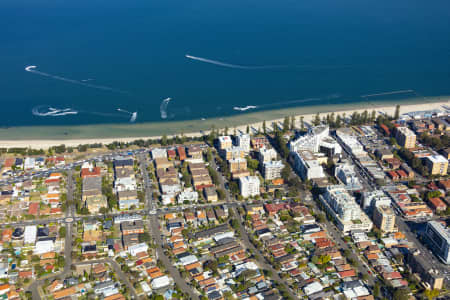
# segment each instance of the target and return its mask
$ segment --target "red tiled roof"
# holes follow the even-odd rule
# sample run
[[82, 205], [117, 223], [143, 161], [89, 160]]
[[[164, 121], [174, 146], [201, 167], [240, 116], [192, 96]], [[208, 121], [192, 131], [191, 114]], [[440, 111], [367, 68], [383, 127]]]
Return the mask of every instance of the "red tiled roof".
[[433, 207], [434, 206], [436, 208], [444, 209], [446, 208], [446, 204], [439, 198], [430, 198], [429, 200]]
[[168, 149], [167, 152], [168, 157], [172, 158], [176, 157], [176, 152], [174, 150], [170, 149]]
[[278, 204], [265, 204], [264, 207], [269, 213], [276, 213], [281, 210], [286, 209], [287, 209], [287, 205], [285, 204], [280, 203]]
[[38, 213], [39, 207], [39, 203], [35, 202], [31, 203], [30, 203], [28, 211], [28, 214], [36, 216]]
[[49, 178], [45, 180], [45, 184], [54, 183], [55, 181], [55, 183], [60, 181], [60, 178]]
[[15, 162], [15, 158], [6, 158], [4, 162], [4, 167], [9, 168], [13, 166]]
[[389, 280], [392, 279], [402, 279], [402, 275], [398, 272], [393, 272], [387, 273], [389, 272], [386, 272], [382, 273], [382, 274], [384, 278]]
[[400, 175], [401, 178], [407, 178], [408, 176], [405, 171], [401, 170], [397, 170], [399, 171], [396, 171], [398, 175]]
[[61, 208], [51, 208], [50, 213], [53, 214], [58, 214], [62, 213], [62, 212]]
[[397, 173], [394, 171], [389, 171], [388, 173], [391, 178], [398, 178], [399, 177]]
[[354, 269], [349, 270], [340, 272], [338, 272], [339, 277], [342, 278], [351, 277], [356, 276], [356, 273]]
[[96, 167], [92, 168], [92, 170], [88, 168], [83, 168], [81, 171], [81, 176], [82, 178], [89, 177], [93, 177], [100, 176], [101, 172], [101, 171], [100, 167]]
[[32, 276], [32, 272], [31, 270], [29, 271], [20, 271], [19, 274], [19, 278], [31, 278]]
[[450, 189], [450, 179], [446, 180], [443, 180], [439, 181], [439, 183], [443, 188], [447, 190]]

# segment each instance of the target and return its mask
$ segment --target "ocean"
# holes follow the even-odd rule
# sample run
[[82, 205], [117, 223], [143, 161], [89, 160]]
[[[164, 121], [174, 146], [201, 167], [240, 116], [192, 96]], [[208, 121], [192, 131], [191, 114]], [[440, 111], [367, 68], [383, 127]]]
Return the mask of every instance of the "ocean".
[[450, 95], [450, 2], [446, 0], [425, 1], [413, 0], [346, 0], [342, 1], [324, 0], [307, 1], [299, 0], [271, 1], [267, 0], [189, 1], [136, 0], [132, 1], [105, 0], [54, 1], [50, 0], [3, 0], [0, 4], [0, 92], [1, 115], [0, 128], [22, 126], [57, 126], [176, 122], [226, 117], [261, 111], [316, 105], [331, 105], [365, 101], [369, 103], [387, 99], [404, 99]]

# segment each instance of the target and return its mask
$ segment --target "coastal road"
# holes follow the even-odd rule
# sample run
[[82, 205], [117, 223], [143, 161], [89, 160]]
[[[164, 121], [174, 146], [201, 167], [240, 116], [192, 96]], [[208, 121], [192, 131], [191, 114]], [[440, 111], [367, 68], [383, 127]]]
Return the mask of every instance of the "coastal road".
[[72, 255], [71, 251], [72, 249], [73, 233], [72, 227], [73, 229], [73, 223], [66, 223], [66, 234], [64, 246], [64, 253], [65, 263], [63, 271], [55, 274], [51, 274], [42, 278], [38, 280], [33, 281], [32, 283], [26, 290], [32, 292], [32, 299], [37, 300], [41, 299], [40, 295], [38, 291], [38, 287], [44, 284], [45, 280], [49, 280], [50, 282], [57, 278], [64, 280], [71, 272], [72, 259]]
[[[288, 283], [279, 276], [277, 271], [272, 267], [272, 265], [264, 260], [264, 256], [251, 242], [247, 231], [243, 225], [243, 221], [241, 216], [236, 208], [236, 203], [232, 198], [228, 189], [225, 189], [225, 179], [223, 176], [222, 172], [218, 172], [219, 184], [221, 188], [225, 191], [226, 195], [226, 201], [231, 204], [231, 208], [233, 212], [234, 216], [238, 222], [242, 240], [247, 249], [251, 249], [256, 255], [257, 261], [261, 267], [267, 270], [270, 270], [272, 274], [272, 278], [283, 286], [289, 295], [293, 299], [299, 299], [295, 293], [290, 287]], [[217, 166], [215, 162], [215, 158], [214, 157], [210, 163], [214, 170], [217, 170]], [[238, 203], [242, 205], [242, 202]]]
[[[368, 281], [369, 285], [374, 286], [374, 276], [369, 273], [370, 268], [367, 265], [351, 248], [347, 243], [345, 243], [342, 237], [342, 233], [335, 227], [335, 225], [330, 222], [325, 218], [325, 220], [323, 224], [328, 234], [336, 245], [343, 251], [348, 250], [350, 251], [350, 258], [354, 261], [358, 262], [358, 266], [357, 268], [358, 272], [368, 277]], [[313, 209], [316, 213], [322, 211], [318, 206], [316, 201], [310, 201], [313, 205]], [[363, 180], [367, 184], [365, 185], [368, 189], [372, 189], [371, 184], [367, 180]], [[273, 139], [269, 138], [269, 140], [272, 145], [274, 149], [277, 149]], [[299, 177], [293, 170], [290, 175]], [[282, 158], [283, 163], [287, 165], [289, 162]], [[350, 156], [351, 158], [351, 154], [347, 154]]]
[[396, 219], [396, 224], [400, 232], [404, 233], [408, 241], [413, 242], [417, 248], [420, 252], [420, 255], [424, 257], [428, 264], [434, 269], [438, 270], [444, 276], [447, 283], [450, 281], [450, 267], [444, 264], [433, 254], [431, 250], [426, 247], [421, 241], [419, 241], [415, 234], [408, 225], [401, 217], [397, 216]]
[[272, 274], [271, 277], [285, 288], [289, 295], [293, 299], [299, 299], [295, 293], [290, 287], [288, 283], [278, 275], [279, 271], [275, 270], [270, 263], [264, 260], [264, 256], [251, 242], [248, 233], [243, 225], [243, 220], [237, 209], [233, 205], [232, 210], [234, 215], [237, 220], [239, 225], [239, 229], [241, 233], [241, 238], [246, 248], [250, 250], [257, 255], [257, 261], [260, 266], [266, 270], [270, 270]]
[[152, 187], [152, 183], [150, 180], [147, 169], [148, 167], [148, 162], [147, 157], [148, 153], [141, 153], [137, 156], [139, 163], [143, 182], [143, 186], [145, 195], [146, 203], [145, 202], [146, 209], [151, 210], [149, 211], [154, 211], [156, 206], [153, 200]]
[[[66, 231], [64, 246], [64, 253], [65, 263], [63, 271], [58, 273], [52, 274], [41, 279], [33, 281], [26, 290], [31, 291], [33, 300], [40, 300], [41, 298], [38, 289], [46, 280], [52, 281], [57, 278], [63, 280], [71, 273], [72, 257], [73, 229], [73, 223], [68, 221], [65, 225]], [[73, 181], [73, 173], [71, 169], [68, 173], [67, 186], [67, 201], [72, 204], [68, 206], [66, 211], [65, 220], [72, 220], [74, 211], [73, 194], [74, 190]], [[39, 220], [42, 221], [46, 221], [46, 223], [33, 223], [33, 225], [42, 224], [47, 224], [53, 222], [61, 222], [62, 224], [63, 219], [57, 219]]]
[[[199, 299], [198, 295], [188, 286], [186, 282], [181, 276], [179, 272], [173, 265], [173, 264], [165, 254], [162, 246], [163, 242], [161, 238], [161, 232], [159, 228], [158, 214], [151, 214], [148, 218], [148, 227], [151, 235], [152, 235], [156, 249], [157, 254], [157, 258], [161, 260], [166, 269], [167, 269], [177, 285], [180, 289], [188, 294], [190, 299]], [[151, 182], [148, 175], [147, 166], [147, 161], [146, 154], [140, 154], [139, 159], [145, 192], [147, 211], [148, 213], [156, 212], [156, 206], [153, 200], [152, 189]]]
[[325, 218], [325, 222], [321, 224], [325, 225], [326, 229], [332, 240], [342, 251], [349, 250], [350, 252], [349, 258], [358, 263], [358, 267], [357, 268], [358, 272], [366, 276], [368, 280], [369, 285], [373, 287], [375, 282], [374, 280], [374, 276], [369, 273], [369, 267], [354, 251], [342, 238], [342, 234], [335, 226], [335, 225], [330, 222]]
[[177, 268], [175, 268], [173, 264], [165, 254], [162, 246], [163, 242], [161, 238], [161, 232], [159, 228], [159, 223], [158, 218], [155, 214], [149, 217], [149, 225], [150, 231], [153, 237], [156, 249], [158, 259], [161, 260], [166, 269], [167, 269], [177, 285], [181, 290], [189, 295], [189, 299], [194, 299], [199, 300], [199, 296], [193, 291], [191, 287], [187, 285], [186, 281], [182, 278]]
[[106, 258], [102, 259], [90, 260], [74, 263], [74, 265], [85, 265], [102, 263], [110, 265], [114, 270], [114, 273], [117, 275], [121, 282], [125, 283], [125, 284], [130, 292], [132, 297], [132, 299], [138, 299], [138, 296], [135, 289], [128, 279], [128, 277], [121, 269], [118, 263], [112, 259], [110, 258]]

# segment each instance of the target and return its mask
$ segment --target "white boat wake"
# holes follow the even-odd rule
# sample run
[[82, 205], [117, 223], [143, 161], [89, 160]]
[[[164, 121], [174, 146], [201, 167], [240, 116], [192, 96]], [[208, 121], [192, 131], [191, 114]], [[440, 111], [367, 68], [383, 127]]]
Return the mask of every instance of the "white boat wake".
[[36, 70], [38, 66], [31, 65], [26, 67], [25, 66], [25, 71], [39, 75], [57, 80], [59, 80], [70, 83], [92, 88], [118, 93], [128, 94], [128, 92], [101, 85], [97, 85], [86, 83], [89, 80], [83, 81], [81, 81], [68, 78], [43, 72]]
[[275, 107], [283, 105], [289, 105], [302, 103], [313, 102], [315, 103], [321, 101], [327, 101], [341, 98], [341, 95], [337, 93], [333, 93], [335, 94], [331, 94], [324, 97], [316, 97], [300, 99], [295, 100], [283, 101], [258, 106], [258, 108], [266, 108]]
[[167, 109], [168, 105], [171, 100], [170, 96], [169, 98], [164, 99], [161, 103], [160, 107], [160, 111], [161, 117], [162, 119], [166, 119], [167, 117]]
[[32, 114], [36, 116], [45, 117], [56, 117], [68, 115], [75, 115], [79, 112], [70, 108], [56, 108], [49, 106], [37, 106], [32, 109]]
[[134, 123], [136, 121], [137, 117], [137, 112], [130, 112], [126, 110], [119, 108], [117, 108], [117, 111], [129, 114], [131, 116], [129, 121], [130, 123]]
[[363, 98], [376, 97], [381, 96], [392, 95], [401, 94], [405, 94], [412, 93], [417, 94], [414, 90], [410, 89], [408, 90], [402, 90], [386, 92], [372, 94], [362, 95], [359, 97]]
[[238, 106], [233, 107], [234, 110], [241, 111], [246, 111], [251, 109], [255, 109], [259, 107], [258, 106], [248, 105], [249, 106], [241, 107], [236, 107]]
[[216, 65], [229, 68], [240, 69], [253, 70], [264, 69], [268, 69], [285, 68], [290, 66], [282, 65], [273, 65], [255, 66], [251, 66], [241, 65], [231, 64], [224, 62], [219, 61], [206, 58], [198, 57], [187, 54], [184, 56], [189, 59], [202, 62]]

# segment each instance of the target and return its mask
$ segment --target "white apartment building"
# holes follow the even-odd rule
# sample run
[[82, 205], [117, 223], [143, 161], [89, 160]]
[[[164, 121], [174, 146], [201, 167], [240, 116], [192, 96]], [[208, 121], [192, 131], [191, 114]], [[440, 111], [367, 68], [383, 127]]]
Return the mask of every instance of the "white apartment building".
[[221, 156], [226, 160], [241, 158], [244, 158], [245, 156], [245, 151], [241, 147], [235, 146], [234, 146], [221, 150], [220, 151]]
[[250, 151], [250, 143], [251, 139], [249, 134], [241, 134], [237, 136], [236, 141], [236, 145], [242, 149], [247, 153]]
[[303, 180], [309, 180], [313, 179], [324, 178], [325, 174], [322, 167], [316, 157], [311, 151], [305, 150], [300, 150], [299, 152], [295, 152], [291, 154], [294, 161], [294, 167]]
[[367, 153], [364, 149], [362, 144], [358, 141], [357, 137], [351, 133], [351, 131], [347, 128], [343, 128], [345, 129], [340, 129], [336, 130], [336, 135], [338, 139], [339, 140], [343, 143], [346, 150], [356, 156], [363, 156], [367, 155]]
[[156, 148], [155, 148], [151, 150], [152, 157], [153, 159], [160, 158], [167, 158], [167, 153], [166, 149]]
[[36, 162], [35, 158], [31, 157], [27, 157], [26, 159], [25, 157], [24, 164], [24, 169], [27, 170], [34, 169], [35, 167], [35, 162]]
[[252, 197], [256, 196], [260, 194], [260, 181], [258, 177], [256, 176], [245, 176], [247, 177], [243, 177], [239, 178], [239, 183], [240, 191], [241, 195], [245, 198]]
[[183, 201], [194, 202], [198, 202], [198, 194], [197, 192], [192, 190], [193, 189], [187, 189], [183, 191], [178, 195], [178, 203], [181, 204], [185, 202]]
[[232, 141], [230, 136], [219, 136], [218, 140], [219, 144], [219, 149], [222, 150], [227, 149], [232, 147]]
[[302, 136], [297, 139], [290, 142], [289, 147], [291, 152], [296, 152], [300, 150], [308, 150], [312, 152], [319, 152], [320, 143], [322, 139], [329, 136], [329, 127], [325, 125], [321, 125], [319, 126], [311, 127], [306, 135]]
[[384, 191], [380, 190], [373, 190], [375, 191], [365, 192], [363, 194], [363, 200], [362, 198], [363, 209], [367, 209], [371, 210], [376, 207], [381, 206], [390, 206], [391, 204], [391, 198], [386, 195]]
[[114, 188], [116, 192], [127, 191], [137, 190], [137, 185], [136, 181], [134, 177], [120, 177], [122, 178], [117, 178], [114, 182]]
[[24, 232], [24, 244], [35, 244], [37, 235], [37, 226], [33, 225], [29, 225], [31, 226], [26, 226]]
[[276, 160], [277, 156], [277, 152], [272, 148], [269, 149], [265, 148], [261, 148], [258, 153], [258, 157], [260, 164], [264, 164], [265, 162], [269, 162], [273, 160]]
[[319, 196], [320, 200], [325, 207], [329, 214], [331, 214], [336, 221], [338, 228], [344, 233], [348, 233], [352, 231], [364, 231], [369, 232], [372, 228], [373, 224], [369, 217], [364, 213], [351, 195], [347, 191], [343, 185], [333, 185], [331, 186], [327, 186], [325, 193]]
[[281, 177], [281, 171], [283, 170], [284, 166], [284, 165], [281, 160], [277, 161], [273, 161], [265, 162], [263, 166], [263, 169], [264, 179], [268, 180], [272, 180]]
[[361, 182], [360, 182], [354, 169], [354, 165], [348, 164], [349, 163], [344, 163], [336, 166], [335, 171], [335, 176], [341, 183], [345, 185], [347, 190], [359, 190], [363, 188]]

